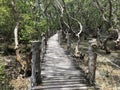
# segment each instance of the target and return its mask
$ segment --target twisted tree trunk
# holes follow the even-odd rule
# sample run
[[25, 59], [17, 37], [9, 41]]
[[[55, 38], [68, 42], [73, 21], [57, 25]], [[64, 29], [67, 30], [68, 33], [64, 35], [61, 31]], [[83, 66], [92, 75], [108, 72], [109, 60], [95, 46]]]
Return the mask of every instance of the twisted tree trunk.
[[15, 45], [16, 59], [20, 64], [21, 65], [23, 70], [25, 69], [25, 64], [26, 64], [21, 58], [19, 52], [19, 47], [18, 36], [19, 22], [19, 18], [18, 20], [19, 17], [15, 3], [15, 1], [13, 0], [11, 0], [12, 9], [14, 14], [14, 19], [16, 23], [16, 25], [14, 29], [14, 37]]

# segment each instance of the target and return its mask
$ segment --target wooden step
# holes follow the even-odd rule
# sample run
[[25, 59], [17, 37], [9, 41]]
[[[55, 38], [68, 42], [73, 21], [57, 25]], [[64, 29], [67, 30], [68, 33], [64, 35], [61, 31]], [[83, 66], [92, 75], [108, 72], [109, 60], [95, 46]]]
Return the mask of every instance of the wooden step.
[[[52, 88], [48, 89], [47, 87], [47, 89], [36, 87], [35, 87], [30, 90], [88, 90], [88, 88], [86, 87], [77, 87], [65, 88], [66, 87], [62, 88]], [[95, 89], [91, 89], [89, 90], [93, 90]]]
[[69, 80], [61, 79], [53, 79], [51, 80], [45, 80], [41, 81], [44, 83], [57, 82], [79, 82], [83, 81], [83, 82], [87, 80], [83, 79], [67, 79]]
[[85, 84], [71, 84], [73, 85], [69, 84], [71, 85], [52, 85], [48, 86], [50, 85], [46, 86], [47, 85], [43, 86], [37, 86], [32, 88], [32, 90], [45, 90], [43, 89], [48, 90], [87, 90], [87, 88]]
[[[51, 82], [49, 83], [44, 83], [42, 84], [43, 86], [48, 85], [46, 86], [50, 85], [48, 86], [53, 85], [71, 85], [76, 84], [80, 84], [80, 82]], [[87, 84], [83, 83], [81, 84], [85, 84], [85, 85]]]
[[86, 78], [84, 76], [74, 75], [59, 75], [49, 74], [45, 75], [47, 74], [42, 74], [43, 77], [54, 78], [52, 79], [61, 77], [68, 78]]

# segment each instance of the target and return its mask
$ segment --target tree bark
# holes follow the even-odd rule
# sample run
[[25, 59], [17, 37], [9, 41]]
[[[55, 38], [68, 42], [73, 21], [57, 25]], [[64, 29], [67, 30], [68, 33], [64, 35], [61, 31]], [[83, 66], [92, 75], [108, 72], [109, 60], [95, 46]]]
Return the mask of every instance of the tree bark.
[[26, 62], [22, 60], [19, 52], [19, 48], [18, 35], [19, 22], [16, 22], [16, 26], [14, 30], [14, 35], [15, 47], [16, 56], [16, 60], [19, 62], [22, 67], [22, 71], [23, 69], [25, 72], [26, 66], [25, 68]]
[[118, 37], [116, 41], [115, 39], [116, 47], [116, 48], [120, 47], [120, 32], [117, 28], [116, 31], [118, 35]]
[[16, 59], [20, 64], [21, 65], [23, 70], [25, 70], [25, 66], [26, 62], [21, 59], [19, 52], [19, 45], [18, 47], [19, 44], [18, 39], [18, 35], [19, 23], [18, 16], [19, 18], [17, 9], [15, 3], [15, 1], [13, 0], [11, 0], [12, 9], [14, 14], [14, 19], [16, 23], [16, 25], [14, 31], [14, 37], [15, 47], [16, 55]]
[[108, 36], [105, 40], [104, 38], [103, 44], [103, 48], [106, 52], [106, 54], [110, 54], [110, 51], [108, 47], [107, 46], [107, 42], [109, 41], [109, 37]]
[[16, 22], [16, 26], [14, 30], [14, 37], [15, 45], [15, 49], [18, 49], [18, 34], [19, 22]]
[[80, 53], [79, 49], [80, 39], [78, 39], [78, 40], [75, 47], [75, 57], [80, 57]]
[[96, 51], [97, 45], [96, 47], [97, 43], [95, 39], [94, 39], [89, 42], [90, 44], [89, 43], [88, 54], [88, 73], [87, 77], [89, 81], [90, 86], [91, 85], [94, 85], [95, 79], [96, 66], [96, 62], [97, 56]]
[[70, 16], [71, 18], [72, 19], [76, 21], [79, 25], [79, 31], [76, 35], [78, 39], [75, 49], [75, 56], [78, 57], [80, 56], [79, 46], [80, 42], [80, 36], [83, 30], [83, 27], [80, 21]]
[[112, 23], [112, 4], [111, 0], [108, 0], [109, 4], [109, 27], [111, 27]]

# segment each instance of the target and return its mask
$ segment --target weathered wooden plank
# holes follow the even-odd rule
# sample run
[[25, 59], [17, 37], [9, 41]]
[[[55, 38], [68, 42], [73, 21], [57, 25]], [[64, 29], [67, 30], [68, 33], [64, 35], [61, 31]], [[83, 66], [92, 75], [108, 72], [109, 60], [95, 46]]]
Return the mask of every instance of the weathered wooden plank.
[[42, 83], [48, 83], [53, 82], [51, 83], [58, 82], [75, 82], [86, 81], [86, 79], [82, 78], [84, 79], [78, 78], [76, 79], [66, 79], [68, 80], [64, 79], [57, 79], [47, 80], [43, 80]]
[[47, 90], [52, 89], [60, 90], [58, 89], [62, 90], [69, 89], [67, 90], [72, 90], [76, 89], [81, 90], [87, 90], [88, 88], [82, 84], [75, 84], [71, 85], [62, 85], [48, 86], [38, 86], [31, 89], [34, 90], [39, 90], [41, 89], [45, 90], [44, 89], [46, 90], [49, 89]]
[[45, 62], [40, 65], [42, 65], [42, 69], [41, 73], [42, 77], [42, 82], [41, 86], [38, 86], [32, 87], [32, 90], [87, 90], [87, 85], [84, 75], [83, 71], [81, 70], [76, 69], [73, 63], [72, 62], [71, 58], [69, 58], [66, 54], [65, 56], [65, 52], [63, 48], [61, 48], [60, 44], [59, 46], [58, 38], [58, 34], [55, 35], [48, 40], [47, 45], [48, 45], [46, 51], [45, 58], [44, 56]]
[[[56, 82], [44, 83], [41, 85], [46, 86], [53, 86], [56, 85], [54, 86], [59, 85], [73, 85], [80, 84], [80, 82], [74, 82], [76, 81], [72, 82]], [[84, 84], [85, 86], [87, 85], [85, 84]], [[82, 84], [83, 84], [83, 83], [82, 82]]]

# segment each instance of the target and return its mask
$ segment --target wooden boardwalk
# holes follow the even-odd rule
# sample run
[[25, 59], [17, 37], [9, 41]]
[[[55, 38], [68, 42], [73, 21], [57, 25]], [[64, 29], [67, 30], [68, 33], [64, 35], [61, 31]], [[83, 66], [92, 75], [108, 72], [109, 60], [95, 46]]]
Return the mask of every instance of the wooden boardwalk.
[[72, 62], [72, 61], [66, 54], [65, 56], [65, 52], [63, 48], [62, 49], [58, 42], [58, 34], [55, 34], [55, 35], [51, 37], [48, 41], [48, 45], [45, 56], [44, 61], [44, 63], [42, 63], [42, 73], [41, 71], [42, 77], [42, 86], [34, 87], [33, 90], [87, 90], [87, 86], [85, 78], [83, 73], [82, 70], [80, 70], [76, 69]]

